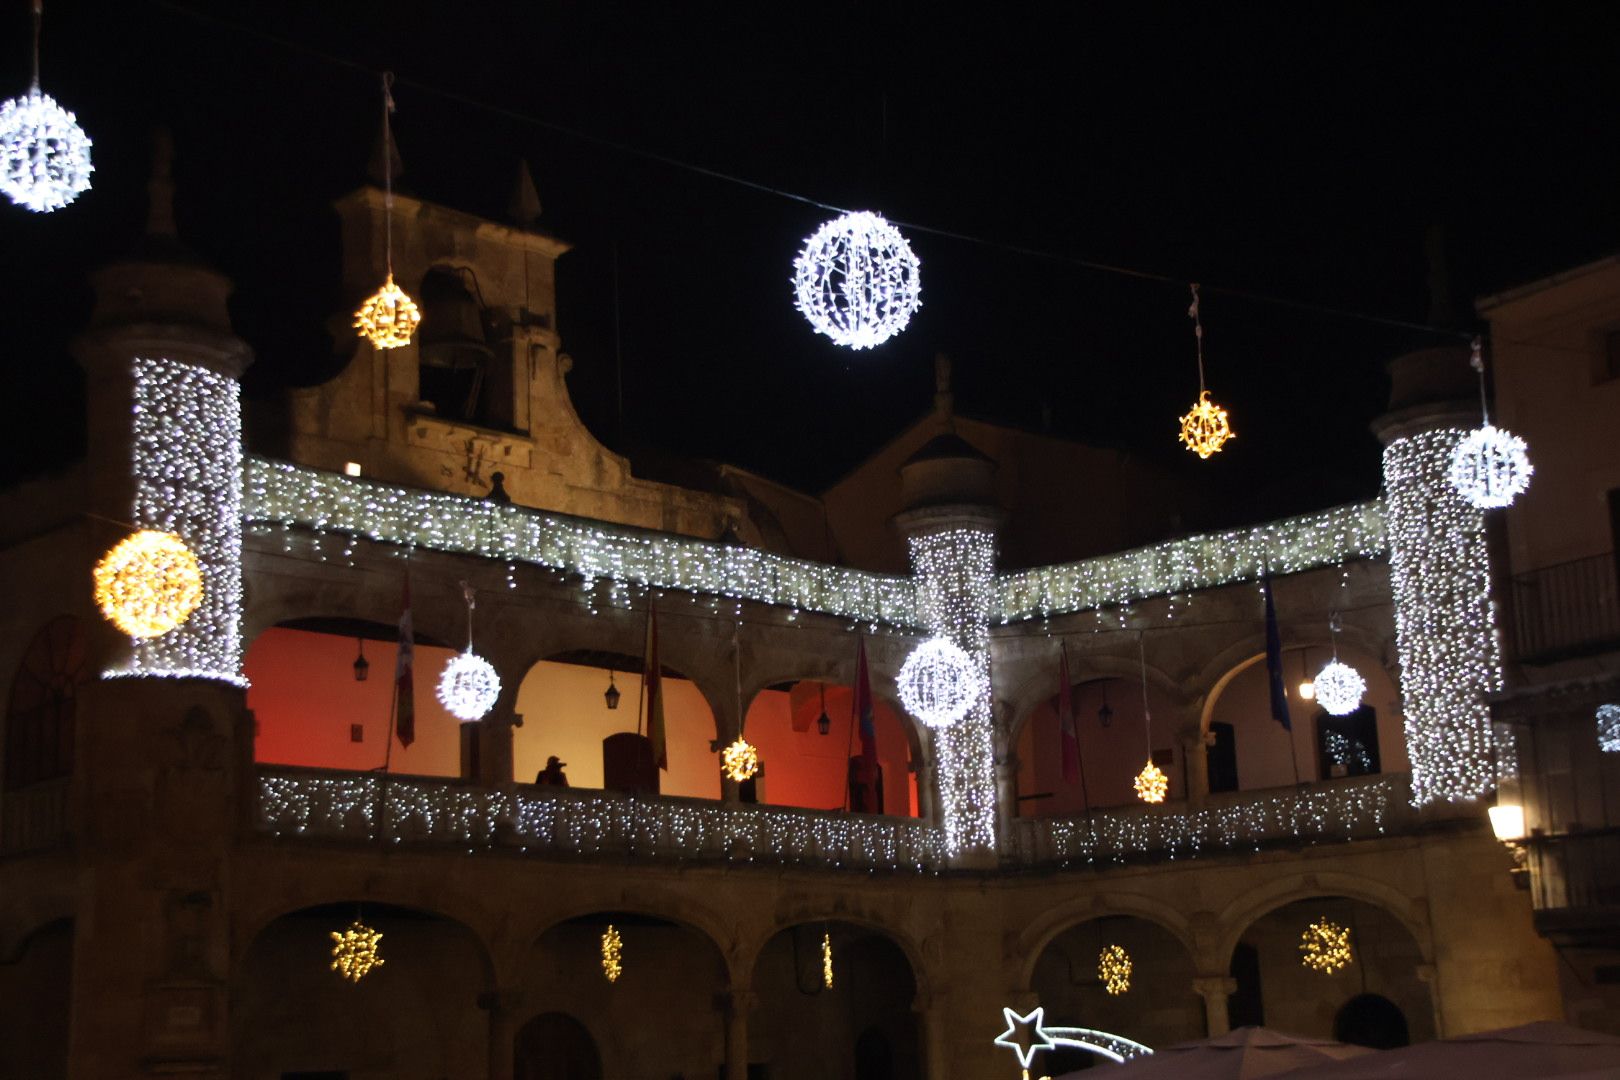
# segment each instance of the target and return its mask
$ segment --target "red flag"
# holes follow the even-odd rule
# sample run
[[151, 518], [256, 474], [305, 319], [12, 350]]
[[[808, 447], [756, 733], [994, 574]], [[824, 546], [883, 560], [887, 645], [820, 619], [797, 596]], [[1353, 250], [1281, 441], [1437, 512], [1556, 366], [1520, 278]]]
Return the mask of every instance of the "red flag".
[[854, 690], [853, 709], [858, 726], [861, 748], [858, 760], [858, 779], [875, 792], [879, 766], [873, 702], [863, 637], [858, 637], [856, 680]]
[[1071, 680], [1067, 661], [1066, 642], [1061, 651], [1060, 669], [1060, 685], [1057, 712], [1060, 730], [1062, 769], [1063, 780], [1068, 784], [1077, 784], [1080, 779], [1080, 748], [1072, 701]]
[[407, 572], [403, 594], [403, 608], [398, 625], [398, 643], [395, 680], [396, 696], [396, 732], [402, 747], [408, 747], [414, 740], [414, 698], [413, 675], [414, 634], [410, 598], [409, 578]]
[[661, 668], [658, 653], [656, 610], [650, 605], [643, 680], [646, 689], [647, 729], [654, 761], [659, 769], [668, 771], [667, 740], [661, 682]]

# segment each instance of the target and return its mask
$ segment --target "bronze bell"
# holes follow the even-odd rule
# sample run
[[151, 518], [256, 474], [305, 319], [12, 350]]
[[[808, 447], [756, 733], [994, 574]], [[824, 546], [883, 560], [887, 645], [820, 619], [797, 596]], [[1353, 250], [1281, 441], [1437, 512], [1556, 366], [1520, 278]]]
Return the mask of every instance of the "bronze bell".
[[422, 315], [419, 344], [422, 365], [450, 370], [480, 369], [492, 359], [493, 352], [488, 343], [482, 310], [468, 290], [460, 273], [450, 268], [434, 268], [423, 277], [420, 304]]

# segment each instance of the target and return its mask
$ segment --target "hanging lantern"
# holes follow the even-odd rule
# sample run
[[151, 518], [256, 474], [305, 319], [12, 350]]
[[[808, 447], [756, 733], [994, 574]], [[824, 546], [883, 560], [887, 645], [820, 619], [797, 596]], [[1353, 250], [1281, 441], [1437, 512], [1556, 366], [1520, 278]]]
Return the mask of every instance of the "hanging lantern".
[[1449, 471], [1450, 484], [1467, 502], [1480, 509], [1505, 508], [1527, 489], [1533, 472], [1524, 440], [1487, 422], [1467, 435], [1454, 448]]
[[367, 682], [370, 664], [364, 655], [363, 646], [363, 638], [358, 638], [358, 656], [352, 664], [355, 682]]
[[390, 271], [383, 286], [362, 304], [355, 314], [354, 327], [359, 331], [359, 336], [368, 340], [378, 349], [391, 349], [408, 345], [421, 319], [420, 311], [414, 301], [396, 285]]
[[1596, 712], [1597, 734], [1598, 744], [1601, 751], [1611, 753], [1620, 753], [1620, 705], [1612, 704], [1604, 704], [1597, 707]]
[[1203, 459], [1207, 459], [1215, 453], [1219, 452], [1227, 441], [1235, 437], [1230, 425], [1227, 410], [1211, 401], [1207, 390], [1203, 390], [1190, 412], [1180, 418], [1180, 441]]
[[816, 720], [816, 727], [819, 735], [825, 736], [829, 734], [831, 725], [830, 717], [826, 709], [825, 683], [819, 683], [821, 711]]
[[601, 937], [601, 961], [603, 973], [609, 983], [615, 983], [622, 974], [622, 937], [614, 925], [608, 924]]
[[334, 943], [331, 952], [333, 959], [329, 968], [348, 981], [356, 983], [372, 970], [383, 965], [385, 961], [380, 956], [378, 946], [383, 935], [367, 926], [357, 918], [341, 932], [331, 932], [329, 936]]
[[497, 672], [490, 663], [470, 650], [450, 658], [442, 673], [437, 688], [438, 698], [445, 708], [464, 723], [480, 720], [492, 709], [500, 693], [501, 685]]
[[920, 304], [919, 262], [902, 233], [878, 214], [852, 211], [826, 223], [808, 239], [795, 260], [794, 286], [796, 306], [816, 330], [841, 345], [858, 350], [877, 346], [902, 331]]
[[1119, 996], [1129, 991], [1133, 965], [1128, 953], [1122, 946], [1112, 944], [1103, 948], [1099, 953], [1098, 966], [1098, 977], [1105, 991], [1112, 996]]
[[1350, 929], [1324, 917], [1308, 925], [1303, 933], [1299, 947], [1303, 966], [1319, 973], [1330, 975], [1353, 962]]
[[610, 682], [609, 687], [605, 690], [603, 695], [607, 709], [614, 710], [618, 708], [621, 697], [621, 693], [616, 686], [614, 679], [614, 673], [610, 668]]
[[757, 749], [740, 736], [722, 751], [722, 769], [725, 776], [731, 781], [740, 783], [752, 779], [758, 772], [760, 763]]
[[897, 685], [902, 704], [910, 714], [930, 728], [944, 728], [960, 720], [980, 697], [983, 681], [977, 666], [968, 654], [948, 639], [936, 637], [919, 644], [906, 659], [897, 677]]
[[120, 630], [137, 639], [155, 638], [180, 626], [202, 603], [205, 585], [197, 558], [177, 535], [153, 530], [142, 530], [125, 538], [107, 552], [93, 570], [94, 597], [104, 616]]
[[1143, 802], [1154, 804], [1162, 803], [1168, 794], [1168, 776], [1156, 766], [1150, 758], [1141, 773], [1137, 775], [1134, 781], [1134, 788], [1137, 795]]
[[1315, 678], [1313, 688], [1315, 700], [1328, 712], [1337, 716], [1348, 715], [1360, 707], [1366, 688], [1365, 681], [1354, 668], [1334, 659], [1322, 668]]

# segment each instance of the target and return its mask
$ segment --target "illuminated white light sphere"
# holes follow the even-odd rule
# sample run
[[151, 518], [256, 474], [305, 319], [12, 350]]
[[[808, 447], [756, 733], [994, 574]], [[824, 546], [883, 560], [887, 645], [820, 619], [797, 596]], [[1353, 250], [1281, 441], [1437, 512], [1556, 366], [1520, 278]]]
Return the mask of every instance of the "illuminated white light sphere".
[[905, 660], [896, 679], [901, 701], [907, 712], [930, 728], [944, 728], [961, 719], [970, 709], [980, 694], [982, 680], [976, 664], [968, 654], [952, 642], [937, 636], [922, 643]]
[[901, 232], [879, 215], [865, 211], [847, 213], [824, 224], [807, 241], [795, 260], [794, 284], [796, 305], [816, 330], [841, 345], [856, 349], [873, 348], [902, 331], [920, 304], [919, 261]]
[[1620, 753], [1620, 704], [1604, 704], [1597, 707], [1596, 714], [1598, 745], [1603, 752]]
[[25, 95], [5, 101], [0, 109], [0, 189], [15, 203], [36, 212], [50, 212], [69, 204], [90, 187], [92, 143], [73, 115], [35, 87]]
[[442, 672], [437, 689], [438, 698], [445, 708], [463, 722], [477, 721], [487, 714], [497, 701], [501, 686], [497, 673], [489, 662], [469, 650], [451, 658]]
[[1333, 660], [1323, 667], [1314, 680], [1315, 700], [1332, 715], [1347, 715], [1360, 707], [1366, 688], [1365, 681], [1355, 669], [1337, 660]]
[[1528, 458], [1526, 443], [1516, 435], [1488, 424], [1471, 432], [1456, 445], [1450, 465], [1449, 478], [1452, 486], [1472, 505], [1481, 509], [1505, 508], [1528, 487], [1533, 468]]

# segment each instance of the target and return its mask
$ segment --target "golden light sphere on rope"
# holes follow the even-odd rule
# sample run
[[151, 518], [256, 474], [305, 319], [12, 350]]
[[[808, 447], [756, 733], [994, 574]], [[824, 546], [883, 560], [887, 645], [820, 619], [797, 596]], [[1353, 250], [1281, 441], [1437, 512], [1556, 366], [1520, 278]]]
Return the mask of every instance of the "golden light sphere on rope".
[[94, 598], [104, 616], [120, 630], [137, 639], [155, 638], [182, 625], [202, 602], [205, 587], [198, 559], [177, 535], [155, 530], [141, 530], [125, 538], [105, 554], [93, 570]]
[[1134, 788], [1137, 795], [1142, 801], [1152, 804], [1162, 803], [1165, 799], [1168, 791], [1168, 776], [1149, 759], [1141, 773], [1137, 775], [1134, 781]]
[[1207, 390], [1203, 390], [1199, 399], [1188, 413], [1180, 418], [1180, 440], [1203, 460], [1220, 451], [1226, 442], [1236, 436], [1231, 428], [1227, 410], [1211, 401]]
[[333, 940], [331, 969], [339, 974], [341, 978], [356, 983], [375, 968], [383, 965], [385, 961], [380, 956], [378, 946], [383, 935], [356, 919], [341, 932], [330, 932], [329, 936]]
[[1327, 918], [1321, 918], [1307, 926], [1302, 935], [1299, 947], [1302, 965], [1320, 973], [1330, 975], [1353, 962], [1350, 929]]
[[377, 349], [391, 349], [408, 345], [422, 317], [416, 303], [396, 285], [390, 271], [384, 285], [361, 305], [355, 313], [354, 327], [358, 330], [359, 336], [368, 339]]
[[740, 736], [722, 751], [722, 768], [725, 776], [731, 781], [740, 783], [751, 779], [758, 773], [760, 762], [757, 749]]
[[1128, 953], [1121, 945], [1112, 944], [1103, 948], [1099, 953], [1098, 966], [1098, 975], [1104, 989], [1109, 995], [1117, 996], [1129, 991], [1133, 965]]

